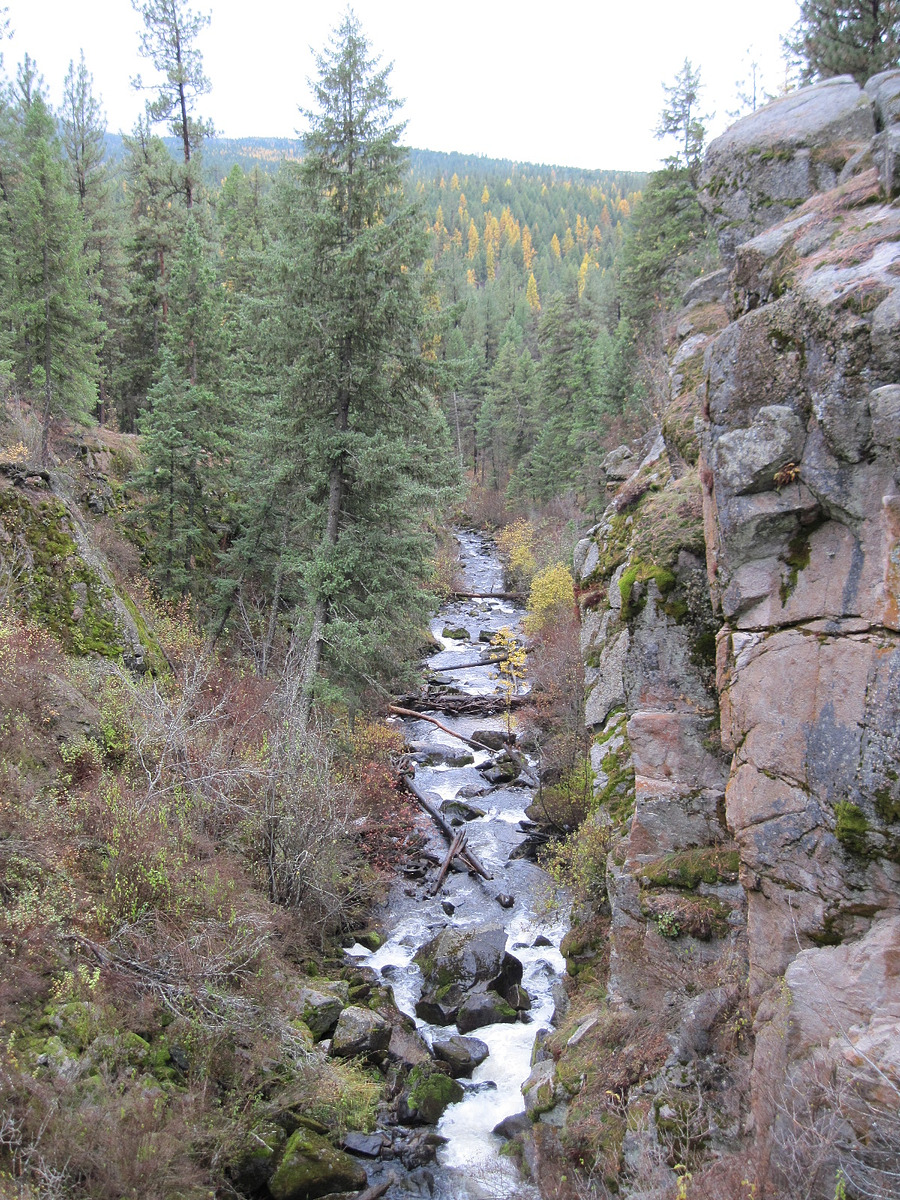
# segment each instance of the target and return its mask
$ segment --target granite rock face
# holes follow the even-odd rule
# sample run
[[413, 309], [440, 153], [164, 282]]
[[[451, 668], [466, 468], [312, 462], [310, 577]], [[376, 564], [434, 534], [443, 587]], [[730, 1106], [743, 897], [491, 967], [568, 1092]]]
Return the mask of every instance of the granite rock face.
[[876, 133], [874, 102], [850, 76], [839, 76], [792, 93], [743, 118], [710, 144], [701, 173], [701, 202], [716, 229], [723, 254], [729, 258], [740, 244], [786, 217], [812, 195], [835, 187], [846, 164], [869, 146]]
[[[732, 322], [706, 349], [705, 425], [700, 437], [708, 575], [714, 604], [724, 621], [718, 636], [717, 670], [723, 747], [733, 755], [726, 793], [726, 818], [740, 848], [741, 878], [746, 889], [750, 995], [756, 1040], [751, 1090], [753, 1118], [763, 1156], [761, 1177], [773, 1195], [790, 1193], [798, 1160], [783, 1117], [793, 1110], [803, 1153], [812, 1161], [825, 1119], [799, 1110], [830, 1071], [823, 1109], [831, 1122], [847, 1121], [846, 1096], [854, 1096], [857, 1145], [840, 1152], [862, 1163], [865, 1139], [876, 1145], [877, 1107], [900, 1082], [889, 1030], [897, 1034], [896, 996], [890, 991], [900, 897], [900, 419], [900, 210], [886, 202], [892, 187], [875, 169], [862, 170], [823, 194], [811, 195], [793, 216], [736, 246], [732, 279]], [[861, 114], [871, 98], [879, 126], [897, 121], [900, 72], [888, 72], [854, 101], [851, 85], [831, 82], [830, 107], [844, 97], [842, 137], [863, 133]], [[765, 116], [728, 143], [746, 147], [770, 128]], [[833, 1195], [837, 1159], [830, 1160], [824, 1175], [820, 1194]], [[767, 217], [758, 212], [740, 228], [746, 234]], [[723, 161], [712, 152], [706, 178]], [[843, 1146], [836, 1123], [829, 1136]]]
[[[891, 164], [900, 128], [900, 71], [877, 76], [864, 90], [845, 77], [794, 94], [746, 118], [712, 144], [703, 169], [704, 199], [731, 273], [694, 284], [670, 332], [668, 399], [658, 444], [620, 477], [610, 507], [576, 552], [598, 823], [609, 832], [606, 996], [610, 1012], [637, 1015], [665, 1037], [672, 1052], [622, 1098], [626, 1133], [617, 1153], [624, 1195], [645, 1195], [639, 1172], [680, 1111], [670, 1089], [694, 1088], [716, 1152], [693, 1170], [698, 1194], [737, 1194], [721, 1181], [728, 1166], [754, 1179], [760, 1199], [802, 1194], [832, 1200], [841, 1164], [851, 1164], [869, 1195], [888, 1195], [898, 1162], [900, 895], [900, 208], [891, 203], [900, 174]], [[568, 1119], [556, 1083], [571, 1080], [581, 1041], [532, 1078], [526, 1099], [543, 1146]], [[580, 936], [569, 971], [591, 960]]]

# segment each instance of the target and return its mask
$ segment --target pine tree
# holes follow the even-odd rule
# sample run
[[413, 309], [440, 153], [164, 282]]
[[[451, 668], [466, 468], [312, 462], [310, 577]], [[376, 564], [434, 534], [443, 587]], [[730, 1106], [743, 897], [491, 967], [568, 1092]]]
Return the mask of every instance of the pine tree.
[[536, 314], [540, 314], [541, 306], [538, 290], [534, 274], [531, 272], [529, 276], [526, 292], [526, 298], [531, 311]]
[[684, 264], [691, 254], [702, 246], [705, 232], [705, 221], [689, 171], [685, 168], [671, 167], [653, 174], [637, 209], [623, 249], [621, 261], [621, 310], [637, 331], [646, 329], [653, 316], [684, 281]]
[[536, 438], [528, 454], [523, 458], [511, 482], [511, 493], [532, 500], [545, 501], [569, 488], [576, 489], [580, 484], [585, 452], [583, 435], [597, 425], [600, 417], [599, 393], [595, 349], [597, 332], [573, 286], [568, 292], [558, 293], [547, 306], [541, 320], [538, 334], [541, 353], [537, 407], [533, 420]]
[[124, 245], [128, 275], [128, 292], [123, 327], [123, 361], [118, 401], [120, 427], [129, 432], [136, 428], [139, 415], [146, 406], [148, 392], [155, 381], [168, 318], [171, 268], [185, 220], [185, 208], [178, 203], [183, 182], [175, 162], [160, 138], [152, 134], [149, 121], [139, 120], [132, 135], [125, 137], [125, 184], [130, 210], [129, 231]]
[[699, 96], [702, 89], [699, 71], [686, 58], [672, 85], [664, 86], [666, 101], [655, 132], [658, 139], [672, 135], [679, 141], [679, 149], [666, 163], [673, 168], [687, 168], [692, 180], [697, 179], [706, 133], [704, 123], [708, 118], [699, 114]]
[[900, 60], [900, 3], [896, 0], [857, 0], [854, 4], [833, 0], [800, 0], [800, 17], [785, 45], [803, 63], [802, 82], [851, 73], [861, 86], [872, 75], [897, 65]]
[[187, 592], [192, 582], [196, 582], [198, 566], [207, 550], [205, 532], [197, 510], [202, 488], [198, 473], [204, 448], [195, 435], [199, 420], [196, 391], [183, 377], [170, 350], [163, 348], [159, 376], [148, 397], [149, 409], [139, 420], [142, 435], [142, 468], [135, 481], [150, 497], [141, 514], [151, 535], [152, 575], [164, 595], [177, 597]]
[[43, 96], [33, 62], [26, 56], [18, 74], [11, 135], [4, 149], [5, 220], [0, 222], [1, 256], [5, 277], [2, 290], [4, 340], [18, 383], [41, 396], [42, 464], [48, 463], [50, 424], [55, 415], [65, 414], [78, 420], [87, 420], [96, 401], [97, 347], [102, 331], [98, 310], [90, 295], [83, 222], [74, 193], [67, 187], [64, 163], [53, 116]]
[[295, 579], [294, 644], [301, 662], [294, 677], [301, 715], [308, 714], [323, 654], [347, 678], [375, 677], [388, 673], [404, 647], [396, 631], [412, 627], [427, 607], [426, 556], [431, 541], [422, 528], [446, 486], [455, 480], [445, 424], [426, 386], [428, 376], [422, 351], [423, 311], [417, 268], [424, 258], [424, 224], [420, 212], [405, 203], [401, 187], [406, 154], [397, 143], [402, 127], [392, 122], [398, 106], [353, 13], [347, 13], [318, 62], [319, 72], [302, 165], [283, 170], [276, 192], [274, 222], [277, 236], [270, 253], [272, 304], [261, 325], [265, 357], [278, 368], [273, 380], [275, 441], [270, 452], [275, 475], [289, 494], [290, 529], [282, 559]]
[[222, 252], [222, 277], [229, 300], [251, 291], [255, 285], [261, 255], [267, 242], [266, 179], [256, 165], [248, 175], [236, 164], [225, 180], [216, 202], [216, 214], [219, 226]]
[[202, 30], [209, 25], [210, 16], [194, 13], [184, 0], [132, 0], [134, 9], [143, 19], [145, 28], [140, 38], [139, 51], [163, 77], [159, 82], [145, 85], [139, 75], [131, 81], [138, 90], [152, 90], [156, 97], [146, 107], [151, 123], [169, 122], [172, 131], [182, 144], [183, 166], [182, 188], [187, 208], [192, 207], [199, 180], [195, 158], [204, 138], [213, 134], [213, 126], [193, 113], [195, 99], [210, 92], [210, 82], [203, 72], [202, 56], [195, 43]]
[[156, 580], [165, 594], [176, 596], [190, 590], [198, 599], [206, 596], [216, 559], [217, 531], [223, 526], [230, 487], [228, 466], [234, 438], [225, 392], [226, 359], [222, 292], [194, 216], [189, 216], [171, 273], [170, 310], [156, 381], [148, 396], [149, 410], [141, 419], [143, 466], [138, 481], [151, 498], [144, 511]]
[[124, 258], [122, 248], [124, 237], [121, 208], [113, 203], [111, 178], [106, 158], [106, 125], [101, 103], [93, 94], [93, 78], [87, 69], [83, 52], [77, 65], [71, 62], [64, 86], [60, 123], [71, 183], [75, 189], [84, 225], [90, 292], [100, 311], [106, 332], [99, 350], [99, 373], [100, 421], [105, 421], [108, 408], [108, 395], [120, 370], [121, 356], [120, 332], [126, 302]]

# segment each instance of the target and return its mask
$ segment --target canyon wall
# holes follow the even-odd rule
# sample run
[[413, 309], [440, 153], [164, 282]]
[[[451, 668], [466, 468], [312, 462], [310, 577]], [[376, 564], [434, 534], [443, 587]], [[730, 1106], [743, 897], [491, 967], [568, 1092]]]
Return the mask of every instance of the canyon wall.
[[656, 442], [606, 458], [611, 504], [576, 553], [596, 794], [595, 826], [606, 845], [607, 904], [579, 914], [568, 944], [574, 1011], [537, 1067], [544, 1101], [531, 1094], [538, 1168], [548, 1195], [566, 1194], [545, 1170], [555, 1151], [589, 1151], [595, 1190], [609, 1180], [631, 1197], [673, 1196], [678, 1174], [693, 1171], [691, 1197], [796, 1196], [891, 1196], [900, 1157], [900, 502], [900, 152], [900, 71], [859, 86], [845, 77], [802, 90], [742, 120], [711, 146], [702, 172], [702, 202], [719, 237], [725, 268], [691, 286], [669, 336], [669, 393]]

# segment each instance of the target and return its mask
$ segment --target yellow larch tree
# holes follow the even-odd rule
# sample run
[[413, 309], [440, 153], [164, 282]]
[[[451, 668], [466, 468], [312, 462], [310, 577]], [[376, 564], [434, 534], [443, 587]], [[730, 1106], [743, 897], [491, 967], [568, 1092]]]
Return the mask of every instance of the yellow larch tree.
[[481, 203], [484, 205], [490, 203], [490, 195], [489, 190], [487, 185], [485, 184], [482, 195], [481, 199]]
[[557, 234], [554, 232], [550, 245], [552, 254], [558, 259], [561, 257], [561, 250], [559, 240]]
[[571, 253], [575, 246], [575, 241], [570, 227], [567, 227], [565, 233], [562, 245], [562, 254], [567, 257]]
[[522, 243], [523, 263], [525, 271], [531, 271], [536, 253], [533, 246], [531, 232], [528, 225], [524, 224], [522, 231], [521, 239]]
[[467, 272], [467, 283], [469, 287], [476, 288], [476, 277], [474, 269], [469, 268]]
[[591, 268], [592, 264], [589, 254], [585, 253], [582, 260], [578, 275], [577, 287], [579, 299], [583, 296], [586, 287], [588, 272]]
[[468, 232], [468, 248], [467, 257], [473, 261], [479, 252], [480, 244], [479, 234], [473, 219], [470, 222]]
[[526, 298], [532, 312], [536, 315], [541, 312], [541, 306], [535, 277], [532, 271], [529, 277], [526, 290]]
[[450, 189], [453, 191], [458, 191], [460, 187], [459, 179], [457, 174], [458, 173], [454, 172], [451, 179], [450, 184]]

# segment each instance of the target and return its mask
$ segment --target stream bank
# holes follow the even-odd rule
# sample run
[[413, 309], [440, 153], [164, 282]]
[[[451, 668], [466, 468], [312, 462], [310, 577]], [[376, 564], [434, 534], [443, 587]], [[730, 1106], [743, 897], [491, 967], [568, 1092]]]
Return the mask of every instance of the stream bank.
[[[402, 727], [415, 763], [415, 781], [452, 826], [465, 828], [469, 846], [492, 878], [485, 880], [454, 861], [440, 889], [432, 896], [438, 868], [397, 880], [379, 918], [387, 940], [374, 952], [358, 944], [347, 950], [351, 960], [373, 972], [373, 981], [390, 985], [398, 1008], [416, 1021], [416, 1032], [440, 1058], [458, 1031], [472, 1034], [489, 1052], [467, 1078], [459, 1078], [463, 1098], [448, 1106], [436, 1127], [441, 1146], [429, 1168], [397, 1176], [386, 1197], [430, 1196], [440, 1200], [540, 1200], [536, 1188], [522, 1180], [512, 1160], [500, 1153], [505, 1139], [493, 1129], [524, 1111], [521, 1086], [529, 1075], [537, 1032], [549, 1029], [566, 1002], [561, 980], [566, 965], [558, 946], [567, 929], [561, 914], [548, 912], [548, 881], [543, 871], [526, 857], [530, 824], [525, 812], [534, 795], [529, 776], [485, 750], [472, 749], [424, 719], [403, 718]], [[426, 680], [465, 696], [489, 697], [502, 689], [497, 667], [488, 664], [454, 672], [454, 666], [477, 659], [500, 628], [519, 629], [524, 611], [512, 601], [489, 596], [503, 589], [502, 570], [493, 545], [475, 531], [458, 533], [466, 591], [484, 596], [445, 604], [431, 625], [439, 650], [426, 662]], [[498, 744], [508, 735], [507, 715], [457, 716], [429, 711], [458, 736]], [[426, 861], [442, 863], [448, 849], [436, 826], [422, 814]], [[370, 1183], [391, 1179], [391, 1160], [370, 1169]], [[499, 962], [499, 979], [489, 978]]]

